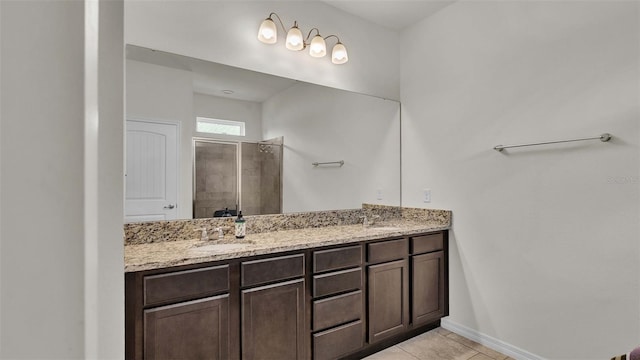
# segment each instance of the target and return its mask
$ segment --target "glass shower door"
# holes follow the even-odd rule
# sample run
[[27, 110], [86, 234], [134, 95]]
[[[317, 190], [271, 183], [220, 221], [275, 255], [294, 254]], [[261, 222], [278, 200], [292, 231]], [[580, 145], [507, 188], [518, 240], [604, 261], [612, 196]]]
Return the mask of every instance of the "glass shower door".
[[194, 218], [209, 218], [222, 215], [223, 211], [227, 208], [235, 215], [239, 205], [238, 144], [204, 140], [194, 140], [194, 187], [193, 210]]

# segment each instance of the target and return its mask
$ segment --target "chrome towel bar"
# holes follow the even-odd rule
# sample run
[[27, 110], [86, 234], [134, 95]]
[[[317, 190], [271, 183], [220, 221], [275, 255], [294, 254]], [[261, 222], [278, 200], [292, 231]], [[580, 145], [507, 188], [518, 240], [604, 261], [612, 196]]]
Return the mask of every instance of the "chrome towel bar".
[[596, 137], [583, 138], [563, 140], [543, 142], [522, 144], [508, 145], [496, 145], [493, 149], [500, 152], [508, 148], [522, 147], [542, 145], [561, 143], [582, 141], [593, 140], [599, 140], [605, 142], [609, 141], [612, 137], [612, 135], [608, 133], [604, 133]]
[[316, 167], [318, 166], [325, 165], [339, 164], [340, 167], [344, 165], [344, 160], [339, 160], [341, 161], [327, 162], [315, 162], [311, 164]]

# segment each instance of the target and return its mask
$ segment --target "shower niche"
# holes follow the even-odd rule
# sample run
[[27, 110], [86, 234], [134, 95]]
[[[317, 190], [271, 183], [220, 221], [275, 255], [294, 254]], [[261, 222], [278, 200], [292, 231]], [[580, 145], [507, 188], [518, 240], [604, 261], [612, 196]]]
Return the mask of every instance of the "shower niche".
[[193, 139], [193, 218], [207, 218], [223, 216], [226, 208], [233, 217], [240, 210], [246, 215], [278, 214], [282, 212], [282, 169], [283, 137], [257, 142], [226, 141], [198, 138]]

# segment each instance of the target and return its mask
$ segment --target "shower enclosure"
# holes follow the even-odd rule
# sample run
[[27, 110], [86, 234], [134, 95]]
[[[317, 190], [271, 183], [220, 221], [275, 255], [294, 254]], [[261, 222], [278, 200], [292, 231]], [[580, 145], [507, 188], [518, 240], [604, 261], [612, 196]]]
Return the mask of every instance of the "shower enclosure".
[[226, 208], [234, 216], [239, 209], [246, 215], [254, 215], [282, 213], [282, 155], [283, 139], [279, 138], [257, 142], [237, 142], [198, 138], [194, 138], [193, 143], [194, 154], [193, 175], [193, 212], [194, 218], [208, 218], [223, 215]]

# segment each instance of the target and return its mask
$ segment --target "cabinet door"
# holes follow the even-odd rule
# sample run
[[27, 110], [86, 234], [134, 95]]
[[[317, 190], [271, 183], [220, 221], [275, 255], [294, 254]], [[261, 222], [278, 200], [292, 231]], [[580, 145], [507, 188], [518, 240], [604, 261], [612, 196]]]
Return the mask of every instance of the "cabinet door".
[[385, 338], [401, 333], [406, 330], [409, 320], [408, 261], [405, 259], [376, 265], [369, 266], [368, 271], [368, 298], [369, 342], [373, 343]]
[[228, 335], [229, 331], [229, 303], [228, 294], [199, 300], [176, 304], [153, 309], [145, 310], [144, 315], [144, 359], [229, 359], [229, 353]]
[[414, 256], [412, 262], [412, 321], [414, 325], [419, 325], [431, 322], [439, 319], [444, 316], [444, 251], [436, 252], [422, 255]]
[[304, 279], [291, 281], [242, 291], [242, 359], [302, 359], [305, 355], [305, 304]]

